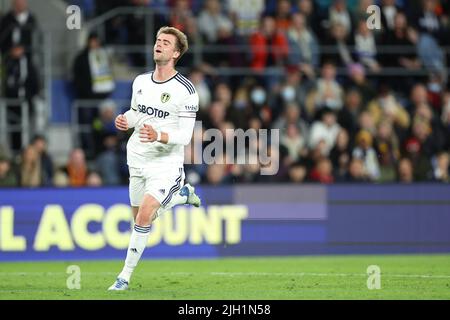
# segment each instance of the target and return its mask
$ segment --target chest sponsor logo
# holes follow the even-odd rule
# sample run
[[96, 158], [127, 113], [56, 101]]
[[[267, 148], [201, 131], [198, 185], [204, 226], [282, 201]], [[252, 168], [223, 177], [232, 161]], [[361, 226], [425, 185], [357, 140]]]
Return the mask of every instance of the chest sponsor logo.
[[138, 108], [138, 110], [139, 112], [147, 114], [147, 115], [163, 119], [164, 119], [171, 114], [170, 113], [166, 111], [158, 109], [154, 107], [148, 107], [144, 105], [140, 105], [139, 103]]

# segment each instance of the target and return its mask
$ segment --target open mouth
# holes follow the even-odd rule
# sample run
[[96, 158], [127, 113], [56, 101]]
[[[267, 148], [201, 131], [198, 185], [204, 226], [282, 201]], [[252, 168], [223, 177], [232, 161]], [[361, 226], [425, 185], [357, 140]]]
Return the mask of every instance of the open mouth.
[[158, 50], [155, 50], [156, 53], [161, 53], [163, 51], [156, 49]]

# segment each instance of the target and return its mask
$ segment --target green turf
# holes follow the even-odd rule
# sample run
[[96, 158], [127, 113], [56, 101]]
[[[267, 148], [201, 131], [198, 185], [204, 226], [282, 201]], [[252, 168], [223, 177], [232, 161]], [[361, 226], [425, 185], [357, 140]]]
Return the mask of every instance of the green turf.
[[[105, 290], [111, 285], [122, 265], [121, 261], [21, 263], [0, 263], [0, 299], [245, 299], [421, 299], [450, 299], [450, 255], [428, 255], [420, 256], [338, 256], [316, 257], [221, 259], [213, 260], [175, 260], [141, 261], [132, 280], [130, 290], [126, 292], [109, 292]], [[69, 290], [66, 286], [66, 267], [74, 264], [81, 268], [81, 290]], [[369, 265], [378, 265], [381, 269], [381, 290], [368, 290], [366, 270]]]

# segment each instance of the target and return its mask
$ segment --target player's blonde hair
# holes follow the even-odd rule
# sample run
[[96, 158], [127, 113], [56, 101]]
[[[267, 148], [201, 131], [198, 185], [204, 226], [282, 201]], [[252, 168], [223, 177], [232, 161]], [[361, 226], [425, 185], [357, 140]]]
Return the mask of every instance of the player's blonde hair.
[[186, 53], [189, 47], [188, 42], [187, 36], [181, 31], [178, 29], [174, 27], [165, 26], [161, 28], [160, 28], [157, 33], [157, 38], [162, 34], [169, 34], [175, 36], [177, 40], [176, 46], [176, 50], [180, 52], [180, 56], [175, 60], [175, 65], [181, 57]]

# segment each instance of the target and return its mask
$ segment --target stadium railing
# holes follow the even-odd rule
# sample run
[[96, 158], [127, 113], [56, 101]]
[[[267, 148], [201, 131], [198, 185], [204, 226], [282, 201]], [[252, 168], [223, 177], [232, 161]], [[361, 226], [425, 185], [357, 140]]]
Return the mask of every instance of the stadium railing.
[[[21, 133], [21, 142], [23, 148], [29, 143], [31, 130], [30, 125], [30, 110], [28, 101], [24, 99], [10, 99], [0, 98], [0, 145], [10, 149], [11, 143], [10, 135], [13, 133]], [[20, 115], [14, 112], [10, 112], [8, 111], [20, 111]]]

